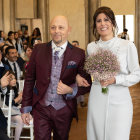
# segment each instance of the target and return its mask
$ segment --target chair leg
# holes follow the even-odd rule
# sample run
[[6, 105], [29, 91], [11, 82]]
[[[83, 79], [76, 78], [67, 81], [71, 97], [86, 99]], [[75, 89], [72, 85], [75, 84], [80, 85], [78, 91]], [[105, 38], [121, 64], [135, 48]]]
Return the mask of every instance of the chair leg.
[[[11, 128], [11, 137], [15, 137], [14, 136], [14, 128]], [[15, 138], [13, 138], [13, 139], [14, 139]]]
[[33, 127], [31, 127], [30, 130], [30, 136], [31, 138], [29, 139], [33, 140], [34, 139], [33, 134]]

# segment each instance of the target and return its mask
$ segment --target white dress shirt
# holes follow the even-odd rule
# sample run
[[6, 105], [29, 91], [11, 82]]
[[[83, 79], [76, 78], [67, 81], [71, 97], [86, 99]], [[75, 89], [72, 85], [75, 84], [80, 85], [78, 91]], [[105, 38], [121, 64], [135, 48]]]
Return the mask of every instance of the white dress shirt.
[[52, 45], [53, 53], [53, 55], [55, 51], [60, 51], [58, 55], [59, 58], [62, 56], [66, 49], [68, 42], [67, 40], [62, 46], [56, 46], [54, 42], [52, 40]]
[[16, 61], [14, 62], [12, 62], [8, 60], [9, 63], [11, 67], [13, 72], [15, 72], [14, 69], [13, 63], [15, 63], [17, 71], [17, 79], [18, 81], [21, 77], [21, 71], [19, 66]]

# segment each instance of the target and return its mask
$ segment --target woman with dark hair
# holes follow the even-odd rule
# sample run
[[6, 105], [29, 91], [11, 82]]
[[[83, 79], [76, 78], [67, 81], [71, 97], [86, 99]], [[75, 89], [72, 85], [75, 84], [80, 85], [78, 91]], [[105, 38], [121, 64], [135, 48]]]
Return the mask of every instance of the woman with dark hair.
[[29, 62], [33, 49], [33, 47], [29, 46], [28, 45], [26, 49], [25, 47], [25, 58], [24, 56], [25, 60], [24, 58], [25, 62], [23, 70], [23, 78], [25, 78], [27, 69], [28, 67]]
[[20, 135], [22, 131], [23, 125], [24, 125], [21, 117], [20, 108], [20, 104], [22, 100], [22, 92], [18, 92], [18, 84], [16, 80], [14, 72], [10, 70], [6, 70], [5, 72], [6, 74], [8, 71], [11, 76], [9, 83], [9, 85], [7, 87], [7, 92], [3, 94], [5, 95], [2, 96], [6, 96], [5, 104], [8, 106], [9, 106], [9, 97], [10, 89], [13, 89], [14, 93], [13, 91], [12, 100], [11, 116], [11, 121], [15, 123], [16, 123], [15, 133], [14, 140], [18, 140], [20, 139]]
[[10, 46], [14, 46], [16, 49], [16, 42], [14, 38], [14, 32], [13, 31], [9, 31], [8, 33], [8, 37], [6, 41], [6, 45], [7, 44]]
[[18, 32], [14, 32], [14, 38], [16, 42], [15, 41], [15, 45], [19, 55], [21, 55], [21, 54], [23, 50], [21, 39], [19, 37]]
[[[133, 112], [133, 108], [132, 101], [128, 87], [134, 85], [140, 81], [140, 66], [139, 66], [137, 50], [135, 46], [132, 42], [118, 38], [115, 34], [117, 26], [114, 13], [109, 7], [99, 7], [96, 11], [93, 17], [93, 33], [97, 41], [89, 43], [87, 49], [88, 56], [94, 53], [100, 48], [112, 51], [117, 57], [120, 64], [120, 72], [115, 76], [107, 80], [101, 81], [94, 81], [92, 85], [89, 97], [88, 104], [87, 127], [87, 139], [90, 140], [129, 140], [129, 137], [131, 128]], [[102, 87], [108, 87], [108, 93], [103, 95], [102, 91]]]
[[33, 44], [37, 42], [34, 41], [41, 41], [42, 40], [41, 37], [41, 33], [39, 28], [38, 27], [34, 29], [32, 34], [31, 37], [31, 46], [35, 45]]
[[7, 60], [5, 52], [6, 48], [10, 45], [6, 44], [5, 44], [1, 47], [0, 51], [1, 49], [2, 55], [2, 60], [1, 60], [4, 64]]

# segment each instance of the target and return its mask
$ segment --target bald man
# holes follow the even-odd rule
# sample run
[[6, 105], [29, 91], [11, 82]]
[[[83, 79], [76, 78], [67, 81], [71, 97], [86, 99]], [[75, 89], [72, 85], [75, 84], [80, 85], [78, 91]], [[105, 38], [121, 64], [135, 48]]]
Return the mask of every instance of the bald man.
[[35, 140], [51, 140], [51, 133], [53, 130], [53, 140], [68, 140], [69, 133], [71, 124], [73, 117], [77, 117], [77, 109], [76, 96], [89, 92], [90, 87], [86, 88], [78, 88], [76, 84], [76, 77], [77, 73], [83, 74], [83, 69], [85, 57], [85, 52], [81, 49], [73, 46], [67, 41], [70, 30], [69, 24], [67, 18], [63, 16], [57, 16], [52, 19], [50, 26], [50, 33], [52, 40], [48, 43], [39, 44], [34, 48], [29, 64], [25, 81], [23, 96], [22, 108], [21, 109], [23, 122], [28, 125], [30, 120], [30, 112], [32, 112], [34, 120], [34, 130]]

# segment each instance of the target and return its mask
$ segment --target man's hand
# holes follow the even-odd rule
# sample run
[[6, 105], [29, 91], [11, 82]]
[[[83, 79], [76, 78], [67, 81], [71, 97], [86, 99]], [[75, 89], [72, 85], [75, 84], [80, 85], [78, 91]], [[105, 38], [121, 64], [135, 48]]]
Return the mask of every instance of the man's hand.
[[30, 125], [30, 120], [32, 119], [30, 113], [22, 113], [21, 116], [22, 119], [24, 124], [29, 125]]
[[6, 72], [6, 74], [2, 77], [0, 81], [1, 81], [1, 88], [3, 88], [7, 86], [8, 85], [9, 85], [10, 80], [11, 76], [12, 75], [8, 73], [10, 72]]
[[57, 93], [60, 94], [66, 94], [74, 92], [73, 91], [73, 89], [65, 84], [61, 82], [63, 81], [59, 80], [61, 81], [58, 83], [57, 89]]
[[82, 87], [80, 86], [86, 87], [90, 86], [90, 85], [87, 80], [82, 77], [78, 74], [77, 73], [76, 80], [76, 81], [78, 85], [78, 86]]

